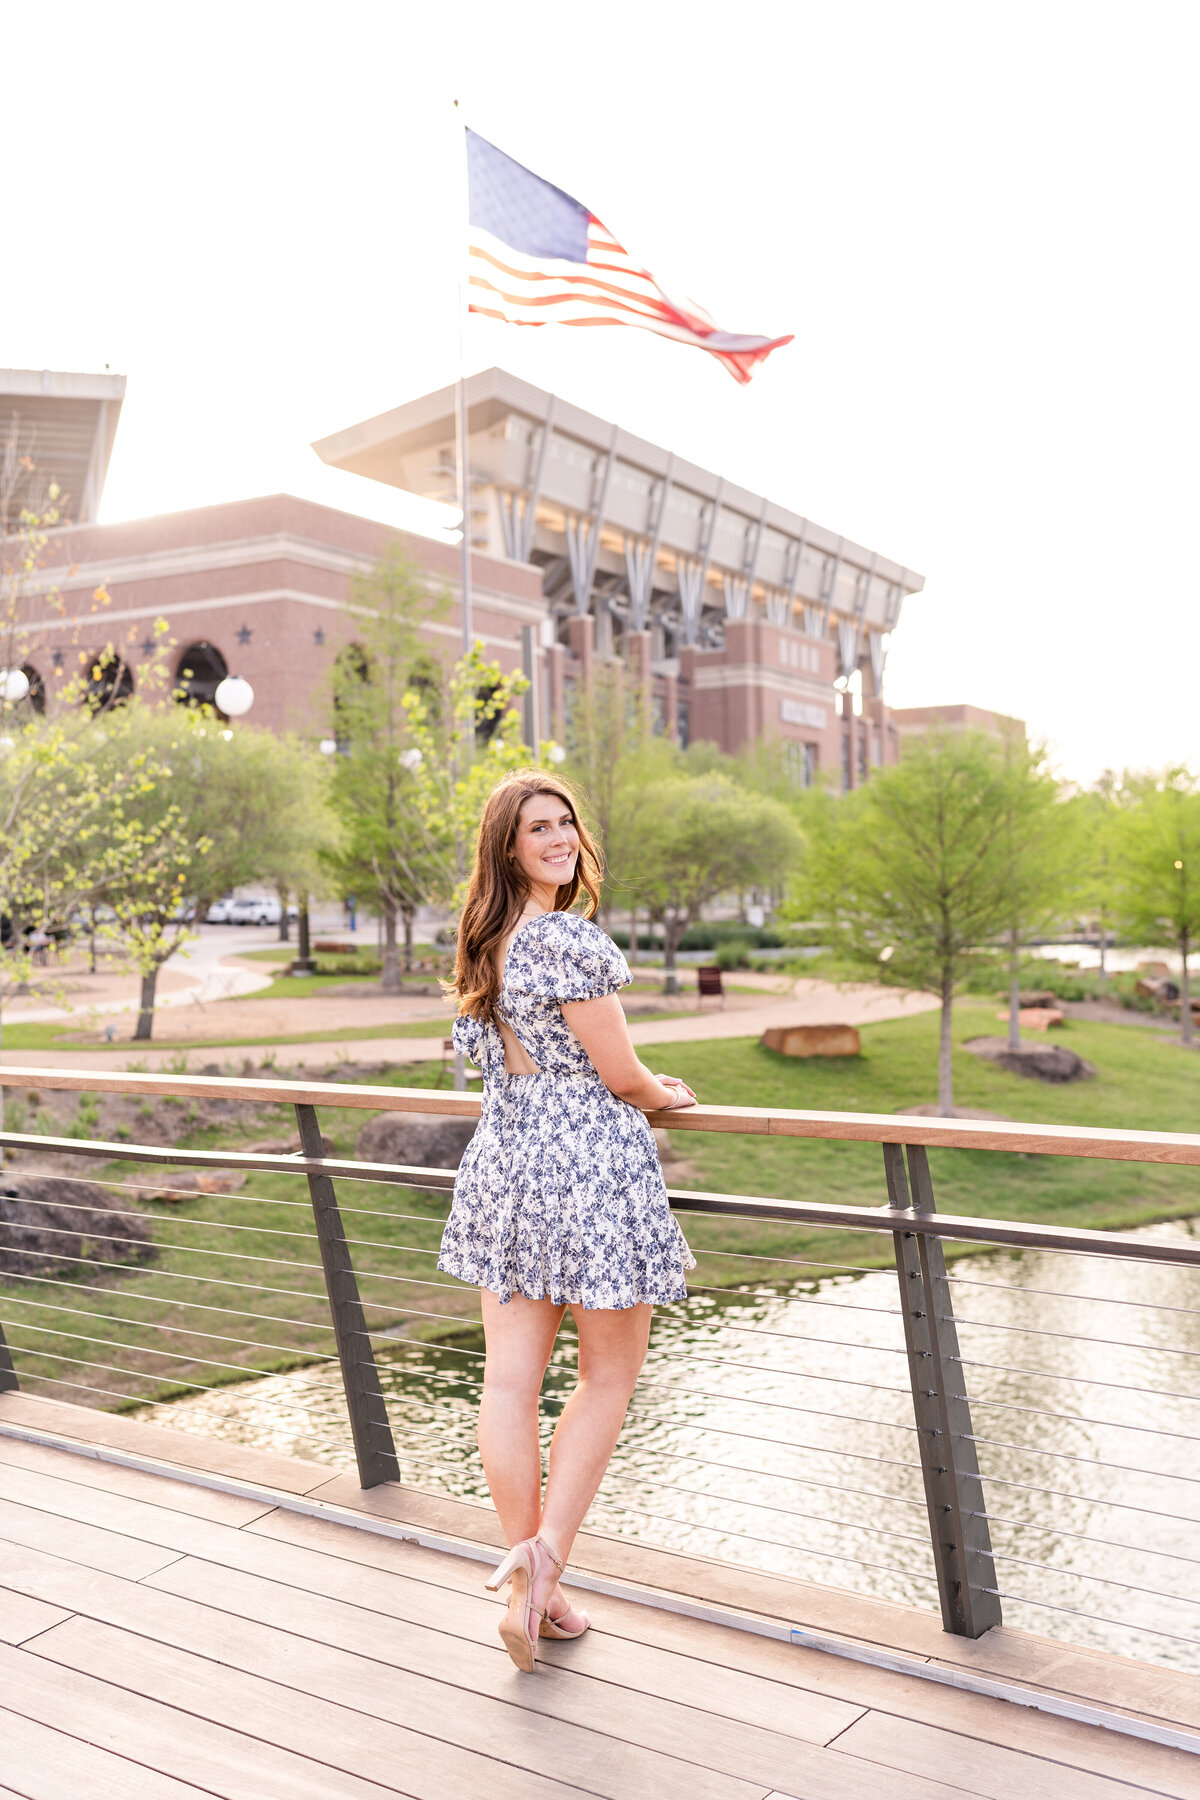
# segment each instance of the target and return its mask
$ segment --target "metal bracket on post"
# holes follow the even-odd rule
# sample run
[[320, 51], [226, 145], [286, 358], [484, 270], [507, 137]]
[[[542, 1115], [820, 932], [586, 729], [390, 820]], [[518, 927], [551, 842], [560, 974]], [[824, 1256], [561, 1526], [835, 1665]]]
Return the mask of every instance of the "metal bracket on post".
[[[1002, 1620], [992, 1550], [950, 1296], [941, 1241], [924, 1233], [894, 1232], [897, 1268], [922, 1471], [944, 1630], [975, 1639]], [[896, 1210], [932, 1213], [935, 1206], [926, 1150], [920, 1146], [883, 1145], [889, 1204]]]
[[19, 1383], [12, 1360], [11, 1352], [7, 1344], [2, 1327], [0, 1325], [0, 1392], [11, 1391], [19, 1391]]
[[[383, 1395], [374, 1364], [374, 1352], [366, 1327], [357, 1281], [331, 1176], [309, 1173], [308, 1182], [360, 1479], [363, 1489], [398, 1478], [399, 1468]], [[303, 1154], [312, 1160], [324, 1157], [324, 1146], [314, 1106], [297, 1104], [295, 1109]]]

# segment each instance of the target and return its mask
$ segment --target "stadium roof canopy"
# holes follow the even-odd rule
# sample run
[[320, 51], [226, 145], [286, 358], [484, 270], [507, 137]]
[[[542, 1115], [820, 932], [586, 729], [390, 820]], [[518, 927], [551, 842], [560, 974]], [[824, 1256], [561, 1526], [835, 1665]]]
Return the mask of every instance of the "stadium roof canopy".
[[73, 523], [90, 523], [96, 519], [127, 384], [123, 375], [0, 369], [0, 462], [13, 450], [18, 459], [27, 459], [33, 467], [15, 469], [7, 506], [10, 518], [24, 505], [40, 510], [49, 484], [57, 483], [61, 491], [60, 510]]

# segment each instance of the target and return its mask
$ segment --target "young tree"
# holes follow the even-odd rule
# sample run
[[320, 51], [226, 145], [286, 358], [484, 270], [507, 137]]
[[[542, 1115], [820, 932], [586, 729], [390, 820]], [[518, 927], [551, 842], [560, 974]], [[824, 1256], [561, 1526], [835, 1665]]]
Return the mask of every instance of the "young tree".
[[1155, 776], [1127, 774], [1123, 780], [1114, 835], [1118, 916], [1125, 931], [1141, 943], [1171, 942], [1181, 958], [1181, 1039], [1190, 1044], [1194, 1038], [1188, 957], [1200, 936], [1200, 794], [1195, 776], [1187, 768], [1175, 767]]
[[803, 905], [836, 928], [838, 947], [878, 973], [882, 962], [890, 977], [938, 994], [942, 1003], [938, 1066], [938, 1108], [943, 1115], [953, 1116], [952, 1023], [954, 992], [967, 970], [1012, 923], [1010, 846], [1019, 814], [1018, 793], [1003, 746], [979, 734], [944, 734], [917, 741], [896, 765], [876, 770], [867, 784], [846, 795], [817, 794], [806, 811], [808, 848]]
[[414, 689], [440, 695], [442, 673], [423, 647], [420, 624], [444, 609], [444, 598], [432, 598], [419, 571], [394, 544], [370, 573], [357, 579], [352, 602], [359, 625], [358, 641], [342, 650], [335, 664], [331, 688], [332, 734], [340, 748], [329, 775], [329, 798], [342, 830], [340, 845], [325, 850], [323, 862], [342, 893], [373, 894], [383, 923], [383, 991], [400, 991], [396, 922], [404, 920], [406, 967], [411, 967], [413, 917], [437, 878], [428, 866], [426, 832], [413, 806], [411, 773], [400, 759], [411, 746], [410, 718], [404, 702]]
[[311, 881], [318, 847], [332, 841], [333, 826], [324, 800], [323, 773], [310, 746], [249, 725], [225, 730], [211, 709], [174, 706], [155, 710], [134, 702], [115, 715], [96, 752], [102, 781], [111, 781], [116, 769], [141, 767], [146, 778], [130, 795], [111, 831], [110, 864], [104, 871], [104, 896], [116, 911], [122, 934], [143, 978], [136, 1038], [152, 1037], [158, 975], [165, 962], [195, 936], [192, 924], [222, 892], [253, 881], [300, 887]]
[[675, 957], [681, 938], [706, 905], [723, 893], [750, 885], [770, 886], [781, 882], [798, 859], [800, 836], [786, 810], [777, 801], [741, 788], [721, 773], [677, 778], [656, 782], [646, 790], [646, 804], [635, 829], [628, 832], [615, 873], [622, 886], [642, 894], [651, 918], [662, 925], [664, 940], [664, 993], [678, 993]]

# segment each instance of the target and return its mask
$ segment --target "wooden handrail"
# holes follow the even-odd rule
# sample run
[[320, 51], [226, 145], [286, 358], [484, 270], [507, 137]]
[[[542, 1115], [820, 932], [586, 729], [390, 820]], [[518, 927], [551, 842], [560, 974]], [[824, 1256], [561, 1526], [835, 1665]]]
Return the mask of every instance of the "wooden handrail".
[[[646, 1114], [652, 1126], [668, 1129], [979, 1150], [1192, 1166], [1200, 1166], [1200, 1135], [887, 1114], [704, 1106]], [[482, 1097], [460, 1092], [325, 1082], [316, 1083], [127, 1072], [109, 1073], [0, 1065], [0, 1087], [229, 1099], [286, 1105], [305, 1104], [366, 1110], [427, 1113], [479, 1118]]]

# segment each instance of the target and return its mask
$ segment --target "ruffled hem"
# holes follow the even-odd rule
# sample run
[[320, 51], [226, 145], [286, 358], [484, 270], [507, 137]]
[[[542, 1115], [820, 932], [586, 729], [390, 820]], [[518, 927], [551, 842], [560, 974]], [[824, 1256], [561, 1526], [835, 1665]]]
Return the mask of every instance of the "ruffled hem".
[[603, 1289], [584, 1281], [564, 1281], [551, 1279], [548, 1290], [533, 1294], [512, 1281], [504, 1281], [497, 1271], [474, 1259], [439, 1257], [438, 1270], [471, 1285], [495, 1293], [503, 1306], [516, 1295], [535, 1300], [548, 1300], [557, 1305], [580, 1305], [586, 1310], [605, 1310], [624, 1311], [641, 1304], [658, 1305], [678, 1304], [688, 1298], [684, 1271], [696, 1267], [696, 1261], [689, 1251], [678, 1274], [663, 1274], [659, 1279], [620, 1283]]

